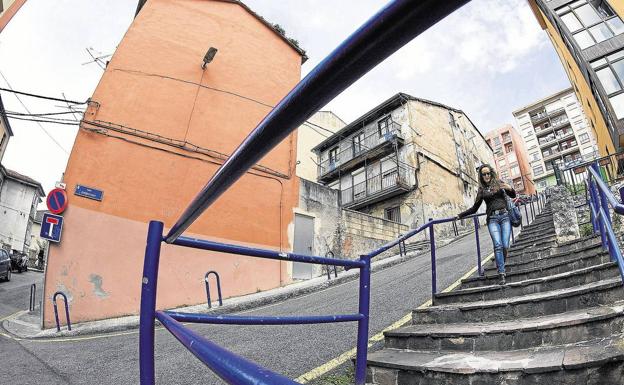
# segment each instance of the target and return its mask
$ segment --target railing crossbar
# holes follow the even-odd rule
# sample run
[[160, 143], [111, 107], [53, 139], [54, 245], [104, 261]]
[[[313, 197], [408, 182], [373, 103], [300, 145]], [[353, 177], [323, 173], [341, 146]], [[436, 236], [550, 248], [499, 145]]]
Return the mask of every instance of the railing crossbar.
[[284, 376], [264, 368], [221, 347], [208, 340], [195, 332], [185, 327], [180, 323], [168, 315], [160, 311], [156, 311], [156, 317], [165, 327], [170, 332], [190, 351], [211, 370], [218, 376], [228, 384], [245, 385], [297, 385], [298, 383]]
[[333, 265], [342, 266], [348, 268], [362, 268], [365, 263], [359, 260], [348, 260], [315, 256], [304, 255], [286, 252], [281, 252], [273, 250], [263, 249], [211, 241], [181, 236], [172, 243], [174, 245], [206, 250], [247, 256], [261, 258], [287, 261], [326, 265]]
[[182, 322], [213, 324], [246, 325], [293, 325], [350, 322], [355, 322], [363, 319], [364, 315], [360, 314], [329, 315], [315, 316], [250, 316], [228, 315], [213, 315], [165, 311], [164, 313], [177, 321]]

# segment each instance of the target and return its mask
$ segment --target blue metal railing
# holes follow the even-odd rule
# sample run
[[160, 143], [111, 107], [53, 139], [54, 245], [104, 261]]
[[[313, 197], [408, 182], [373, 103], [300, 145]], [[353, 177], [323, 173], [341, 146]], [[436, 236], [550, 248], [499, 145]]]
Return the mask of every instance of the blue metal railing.
[[587, 184], [589, 188], [589, 201], [591, 221], [594, 232], [600, 234], [603, 249], [608, 250], [611, 260], [616, 262], [623, 282], [624, 282], [624, 262], [620, 248], [612, 226], [609, 207], [610, 205], [615, 213], [622, 215], [624, 214], [624, 204], [619, 203], [613, 195], [608, 186], [602, 179], [599, 170], [599, 164], [596, 162], [588, 168]]
[[[465, 0], [394, 0], [381, 10], [356, 31], [295, 86], [259, 124], [224, 163], [194, 199], [166, 235], [163, 223], [154, 220], [149, 223], [141, 289], [140, 326], [140, 385], [155, 385], [154, 356], [154, 327], [156, 318], [188, 349], [228, 384], [296, 384], [291, 380], [261, 367], [218, 346], [182, 325], [180, 321], [186, 322], [257, 325], [266, 324], [298, 324], [340, 322], [358, 322], [355, 379], [356, 385], [365, 384], [370, 305], [371, 259], [425, 229], [430, 229], [432, 245], [432, 295], [436, 292], [434, 224], [453, 222], [454, 218], [434, 220], [357, 260], [344, 260], [239, 246], [181, 236], [184, 231], [215, 201], [250, 168], [310, 116], [378, 64], [415, 37], [469, 1]], [[339, 266], [359, 269], [359, 305], [357, 314], [284, 317], [217, 316], [156, 311], [156, 297], [160, 252], [163, 241], [174, 245], [267, 259]], [[476, 230], [479, 270], [482, 275], [478, 232]], [[475, 215], [475, 229], [478, 230], [478, 220]]]

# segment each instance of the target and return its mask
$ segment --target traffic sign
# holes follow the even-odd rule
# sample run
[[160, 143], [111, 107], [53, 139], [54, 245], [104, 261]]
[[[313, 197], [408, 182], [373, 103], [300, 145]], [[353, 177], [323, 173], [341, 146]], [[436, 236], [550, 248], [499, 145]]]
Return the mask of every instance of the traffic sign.
[[44, 213], [42, 220], [40, 235], [41, 238], [46, 239], [53, 242], [60, 242], [63, 223], [63, 217], [61, 216], [48, 213]]
[[67, 208], [68, 202], [67, 195], [65, 190], [58, 188], [54, 188], [56, 189], [51, 190], [47, 197], [46, 202], [48, 208], [51, 213], [55, 214], [59, 214], [63, 212]]

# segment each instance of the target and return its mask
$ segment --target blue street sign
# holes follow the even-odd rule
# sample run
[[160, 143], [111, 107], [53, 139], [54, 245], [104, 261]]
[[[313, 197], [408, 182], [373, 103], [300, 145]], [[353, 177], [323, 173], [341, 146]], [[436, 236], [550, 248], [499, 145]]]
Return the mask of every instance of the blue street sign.
[[63, 217], [49, 213], [44, 213], [42, 220], [41, 228], [40, 237], [48, 240], [54, 242], [60, 242], [63, 222]]
[[103, 195], [103, 191], [88, 187], [80, 185], [76, 185], [74, 194], [80, 196], [91, 199], [99, 201], [102, 201]]

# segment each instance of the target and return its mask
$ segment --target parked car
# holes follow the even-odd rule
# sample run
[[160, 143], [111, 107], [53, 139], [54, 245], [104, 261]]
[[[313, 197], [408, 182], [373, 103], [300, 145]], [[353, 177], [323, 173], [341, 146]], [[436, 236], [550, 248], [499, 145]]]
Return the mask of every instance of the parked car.
[[25, 253], [17, 251], [18, 250], [13, 250], [12, 254], [10, 256], [12, 269], [14, 269], [18, 271], [18, 273], [22, 273], [22, 271], [27, 271], [28, 269], [27, 265], [28, 263], [28, 257]]
[[6, 281], [10, 281], [12, 272], [11, 265], [11, 260], [9, 255], [7, 251], [0, 249], [0, 277], [2, 277], [2, 279]]

